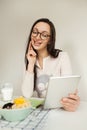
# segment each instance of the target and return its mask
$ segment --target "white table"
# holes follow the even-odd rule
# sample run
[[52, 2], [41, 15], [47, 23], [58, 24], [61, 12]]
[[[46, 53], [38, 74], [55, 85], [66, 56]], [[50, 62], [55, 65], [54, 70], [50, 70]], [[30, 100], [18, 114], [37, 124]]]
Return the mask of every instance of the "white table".
[[48, 118], [46, 128], [45, 126], [44, 130], [87, 130], [87, 102], [81, 102], [81, 103], [78, 110], [75, 112], [69, 112], [65, 111], [61, 110], [63, 111], [58, 110], [60, 111], [57, 110], [53, 111], [55, 110], [50, 111], [49, 116]]
[[[48, 111], [44, 110], [46, 111], [39, 109], [37, 109], [23, 121], [19, 122], [14, 122], [10, 123], [6, 121], [0, 120], [0, 130], [87, 130], [87, 102], [81, 102], [81, 103], [78, 110], [75, 112], [69, 112], [62, 110], [54, 110]], [[34, 128], [34, 129], [30, 127], [33, 126]], [[39, 116], [37, 116], [38, 114]], [[40, 112], [40, 115], [39, 114]], [[43, 115], [45, 116], [42, 116]]]

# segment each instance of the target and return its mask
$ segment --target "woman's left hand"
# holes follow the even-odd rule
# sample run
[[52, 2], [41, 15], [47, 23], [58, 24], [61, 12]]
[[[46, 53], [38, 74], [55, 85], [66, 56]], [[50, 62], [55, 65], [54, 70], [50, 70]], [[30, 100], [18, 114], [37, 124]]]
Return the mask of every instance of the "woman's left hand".
[[76, 111], [76, 110], [78, 107], [80, 103], [80, 98], [77, 94], [77, 90], [75, 93], [71, 94], [69, 94], [69, 96], [61, 99], [61, 103], [63, 107], [63, 109], [67, 110], [68, 111], [72, 111], [70, 112]]

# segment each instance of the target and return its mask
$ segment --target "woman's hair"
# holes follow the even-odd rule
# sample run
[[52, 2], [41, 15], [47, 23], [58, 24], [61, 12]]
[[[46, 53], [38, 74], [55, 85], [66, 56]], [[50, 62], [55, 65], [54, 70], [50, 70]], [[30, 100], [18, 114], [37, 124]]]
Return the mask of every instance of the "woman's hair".
[[[42, 19], [38, 19], [33, 25], [30, 31], [30, 35], [29, 35], [27, 47], [26, 48], [25, 57], [26, 71], [28, 66], [28, 61], [26, 55], [28, 52], [29, 44], [31, 40], [31, 35], [34, 27], [37, 23], [42, 22], [47, 23], [50, 27], [50, 40], [48, 45], [47, 43], [47, 50], [50, 56], [54, 58], [58, 57], [59, 53], [61, 50], [57, 49], [55, 49], [55, 43], [56, 37], [56, 33], [54, 25], [49, 19], [45, 18], [40, 18]], [[35, 86], [36, 78], [36, 67], [34, 67], [34, 78], [35, 76], [34, 80], [35, 80], [34, 84]], [[36, 51], [36, 53], [37, 53], [37, 52]]]

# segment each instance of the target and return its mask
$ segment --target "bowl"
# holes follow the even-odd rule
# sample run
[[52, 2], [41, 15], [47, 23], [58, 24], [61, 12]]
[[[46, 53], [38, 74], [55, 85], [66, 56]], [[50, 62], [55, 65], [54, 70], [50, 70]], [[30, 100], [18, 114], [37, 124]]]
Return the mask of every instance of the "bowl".
[[32, 97], [33, 98], [29, 98], [29, 102], [30, 101], [33, 108], [37, 108], [39, 105], [43, 105], [44, 103], [44, 98], [40, 98]]
[[[14, 121], [19, 121], [23, 120], [29, 115], [33, 108], [34, 109], [38, 107], [38, 106], [43, 104], [44, 103], [44, 99], [43, 98], [39, 98], [33, 97], [28, 99], [29, 101], [30, 103], [31, 101], [31, 106], [23, 108], [11, 109], [0, 109], [0, 116], [4, 118], [5, 120], [13, 122]], [[2, 106], [7, 103], [9, 102], [6, 102], [0, 101], [0, 106]]]
[[27, 107], [25, 108], [11, 109], [0, 109], [0, 116], [4, 118], [5, 120], [10, 121], [19, 121], [23, 120], [28, 116], [31, 111], [32, 108], [31, 107]]

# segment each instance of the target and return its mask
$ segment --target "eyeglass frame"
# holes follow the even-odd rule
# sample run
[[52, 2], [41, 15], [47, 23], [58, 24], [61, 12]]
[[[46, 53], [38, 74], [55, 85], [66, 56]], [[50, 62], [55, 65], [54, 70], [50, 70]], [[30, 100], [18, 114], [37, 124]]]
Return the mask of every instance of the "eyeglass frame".
[[[45, 40], [52, 35], [45, 34], [47, 35], [45, 36], [43, 36], [43, 33], [47, 31], [39, 32], [37, 29], [35, 30], [36, 34], [35, 35], [37, 36], [32, 35], [34, 34], [34, 30], [32, 30], [31, 36], [36, 37], [40, 34], [40, 38], [43, 40]], [[43, 39], [43, 37], [44, 37], [44, 38]]]

